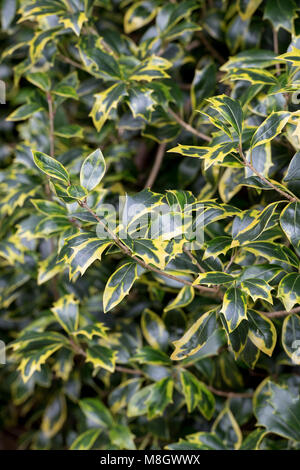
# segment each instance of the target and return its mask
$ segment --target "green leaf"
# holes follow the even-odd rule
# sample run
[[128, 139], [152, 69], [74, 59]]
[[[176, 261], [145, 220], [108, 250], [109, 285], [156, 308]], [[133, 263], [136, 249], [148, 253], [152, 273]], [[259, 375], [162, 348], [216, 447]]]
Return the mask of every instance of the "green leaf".
[[62, 297], [54, 303], [51, 310], [56, 318], [63, 328], [69, 334], [77, 330], [79, 322], [79, 309], [78, 307], [79, 301], [75, 299], [73, 294], [69, 294]]
[[102, 403], [100, 399], [96, 398], [85, 398], [81, 400], [80, 399], [79, 404], [81, 409], [86, 418], [88, 423], [92, 426], [102, 428], [110, 428], [113, 423], [113, 419], [111, 414], [107, 407]]
[[214, 107], [214, 109], [218, 111], [226, 122], [231, 125], [238, 135], [241, 136], [243, 127], [243, 112], [241, 107], [238, 101], [231, 98], [226, 95], [220, 95], [212, 98], [208, 98], [208, 102]]
[[84, 161], [81, 168], [80, 173], [80, 184], [89, 191], [93, 190], [100, 182], [104, 175], [106, 170], [106, 166], [104, 158], [102, 153], [100, 149], [97, 149], [88, 156]]
[[42, 172], [46, 173], [49, 177], [53, 177], [62, 181], [65, 183], [69, 184], [69, 175], [67, 171], [63, 165], [55, 159], [44, 153], [37, 151], [32, 151], [33, 155], [34, 161], [37, 166]]
[[113, 445], [117, 446], [119, 449], [123, 449], [134, 450], [136, 449], [134, 442], [134, 438], [135, 436], [130, 432], [130, 428], [127, 426], [123, 426], [125, 425], [118, 424], [113, 427], [113, 428], [109, 430], [109, 437]]
[[96, 344], [89, 346], [86, 352], [86, 362], [91, 363], [94, 368], [100, 367], [112, 373], [115, 369], [115, 365], [117, 357], [117, 352], [107, 347]]
[[183, 393], [185, 397], [186, 403], [187, 408], [189, 413], [193, 412], [198, 407], [200, 411], [207, 420], [211, 419], [214, 413], [215, 405], [215, 400], [213, 395], [208, 389], [205, 384], [199, 381], [193, 374], [185, 370], [180, 372], [180, 377], [182, 388]]
[[104, 312], [107, 312], [113, 308], [121, 302], [126, 295], [128, 295], [131, 288], [135, 281], [143, 274], [144, 270], [141, 266], [134, 262], [129, 262], [124, 264], [120, 267], [111, 275], [106, 284], [103, 296], [103, 304]]
[[253, 310], [248, 309], [247, 316], [248, 314], [249, 330], [249, 337], [255, 346], [260, 350], [269, 356], [272, 356], [273, 351], [275, 347], [277, 339], [277, 335], [275, 327], [273, 323], [270, 319], [263, 315]]
[[247, 306], [246, 297], [242, 290], [238, 288], [234, 287], [230, 287], [225, 293], [223, 300], [223, 303], [221, 311], [225, 317], [228, 327], [229, 333], [235, 330], [241, 322], [243, 320], [247, 319]]
[[290, 51], [287, 52], [277, 57], [277, 59], [280, 59], [289, 62], [291, 62], [293, 66], [299, 67], [300, 61], [300, 49], [293, 46], [292, 46]]
[[143, 334], [149, 344], [155, 349], [166, 349], [168, 342], [168, 333], [163, 321], [157, 314], [147, 308], [142, 315], [141, 322], [141, 326]]
[[291, 116], [290, 112], [282, 111], [272, 112], [263, 122], [257, 129], [254, 134], [251, 140], [251, 148], [255, 148], [256, 146], [264, 144], [274, 139], [277, 135], [281, 133], [282, 129], [284, 128]]
[[237, 449], [241, 446], [242, 440], [242, 434], [237, 422], [229, 408], [225, 407], [218, 416], [216, 420], [213, 425], [212, 430], [218, 437], [225, 444], [227, 448], [232, 449]]
[[134, 2], [132, 6], [126, 10], [124, 17], [124, 30], [126, 34], [129, 34], [136, 30], [141, 28], [153, 20], [154, 17], [156, 16], [157, 10], [155, 2], [147, 0], [148, 1], [144, 1]]
[[300, 430], [299, 426], [300, 414], [300, 399], [298, 393], [296, 396], [295, 392], [286, 388], [276, 384], [267, 377], [259, 386], [256, 390], [253, 401], [254, 411], [257, 419], [258, 425], [265, 427], [267, 431], [297, 442], [300, 442]]
[[291, 359], [294, 364], [300, 365], [300, 319], [299, 315], [295, 314], [289, 314], [284, 320], [282, 327], [282, 344], [284, 349], [286, 353]]
[[253, 84], [276, 85], [278, 82], [275, 76], [270, 72], [266, 70], [262, 70], [258, 68], [242, 68], [240, 69], [231, 69], [228, 74], [227, 78], [233, 81], [237, 81], [241, 80], [248, 81], [253, 85]]
[[164, 309], [164, 312], [168, 312], [173, 310], [176, 309], [185, 307], [190, 304], [193, 300], [195, 295], [194, 288], [190, 286], [184, 286], [179, 292], [175, 299], [170, 302]]
[[232, 241], [231, 237], [224, 236], [220, 236], [214, 238], [206, 243], [206, 249], [205, 251], [202, 259], [204, 260], [211, 257], [215, 259], [216, 258], [221, 254], [225, 254], [230, 250]]
[[193, 284], [196, 285], [200, 284], [213, 285], [220, 285], [233, 282], [235, 280], [234, 276], [224, 272], [211, 271], [209, 272], [199, 274]]
[[68, 195], [72, 198], [76, 199], [77, 200], [82, 200], [86, 198], [88, 194], [88, 192], [85, 188], [80, 185], [75, 185], [77, 184], [68, 186], [67, 191]]
[[150, 395], [146, 398], [145, 403], [147, 407], [147, 415], [149, 420], [157, 417], [162, 415], [166, 407], [171, 403], [173, 403], [173, 389], [174, 383], [171, 378], [166, 377], [157, 382], [151, 386], [151, 391]]
[[42, 418], [41, 428], [44, 434], [49, 438], [51, 438], [57, 434], [61, 429], [66, 419], [67, 415], [67, 410], [66, 401], [64, 395], [60, 394], [52, 399], [47, 405]]
[[140, 82], [141, 81], [152, 82], [152, 80], [169, 78], [169, 75], [164, 71], [172, 66], [172, 63], [166, 59], [159, 56], [153, 55], [143, 60], [139, 65], [134, 68], [129, 77], [130, 81], [136, 81]]
[[247, 20], [252, 17], [252, 16], [259, 6], [261, 4], [262, 0], [238, 0], [238, 10], [241, 17], [243, 21]]
[[267, 282], [262, 279], [261, 279], [250, 278], [243, 281], [240, 286], [242, 290], [252, 298], [254, 302], [258, 299], [262, 299], [267, 301], [273, 304], [273, 301], [271, 293], [270, 293], [273, 288]]
[[278, 297], [284, 305], [286, 310], [290, 311], [295, 305], [300, 303], [300, 274], [296, 273], [288, 273], [280, 282], [278, 288]]
[[89, 429], [81, 434], [75, 439], [71, 445], [70, 450], [88, 450], [92, 448], [99, 436], [101, 432], [101, 429]]
[[293, 19], [296, 18], [296, 14], [297, 6], [294, 0], [268, 0], [264, 12], [264, 19], [268, 19], [272, 24], [274, 29], [278, 31], [280, 27], [290, 32], [291, 32], [293, 27]]
[[38, 103], [29, 103], [24, 105], [23, 105], [18, 108], [13, 112], [5, 119], [8, 121], [19, 121], [27, 119], [43, 109], [42, 105]]
[[[300, 182], [300, 167], [299, 162], [300, 156], [300, 152], [297, 152], [293, 157], [289, 165], [285, 176], [283, 180], [283, 181], [287, 183], [288, 188], [295, 194], [300, 197], [300, 192], [299, 188]], [[300, 63], [300, 55], [299, 57], [299, 65]]]
[[288, 239], [299, 253], [300, 251], [300, 204], [296, 202], [292, 202], [285, 207], [281, 213], [280, 219], [280, 223], [283, 230]]
[[217, 328], [216, 311], [213, 309], [204, 314], [194, 323], [192, 325], [180, 339], [173, 342], [175, 349], [172, 354], [171, 357], [172, 360], [180, 360], [192, 355], [199, 351], [206, 343], [216, 330]]
[[116, 83], [106, 90], [95, 95], [95, 101], [92, 109], [90, 115], [97, 130], [99, 132], [102, 128], [106, 121], [109, 117], [111, 112], [116, 109], [119, 103], [127, 94], [126, 87], [124, 83]]
[[132, 359], [132, 360], [142, 364], [159, 365], [166, 366], [170, 366], [171, 362], [167, 354], [166, 354], [162, 351], [159, 349], [148, 346], [144, 346], [146, 347], [140, 348], [138, 349], [136, 354], [135, 355]]
[[252, 253], [256, 255], [260, 255], [264, 257], [270, 261], [279, 261], [290, 265], [297, 268], [299, 267], [299, 261], [296, 255], [288, 248], [286, 246], [267, 241], [256, 241], [247, 244], [243, 246], [243, 249]]
[[45, 92], [46, 92], [50, 91], [51, 87], [51, 81], [49, 75], [45, 73], [41, 72], [34, 72], [36, 73], [31, 73], [26, 75], [26, 79]]
[[80, 232], [66, 239], [64, 246], [60, 253], [60, 259], [63, 259], [69, 266], [69, 273], [70, 279], [73, 279], [78, 272], [83, 275], [89, 266], [96, 260], [100, 260], [105, 249], [112, 243], [112, 239], [103, 239], [96, 237], [94, 233], [88, 232]]

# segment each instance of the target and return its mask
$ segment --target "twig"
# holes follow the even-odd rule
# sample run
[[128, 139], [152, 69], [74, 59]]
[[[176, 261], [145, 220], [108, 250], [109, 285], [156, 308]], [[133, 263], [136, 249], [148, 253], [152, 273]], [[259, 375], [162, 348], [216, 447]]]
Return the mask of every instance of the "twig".
[[130, 369], [126, 367], [120, 366], [116, 366], [115, 369], [117, 371], [126, 373], [134, 375], [144, 375], [143, 371], [142, 371], [138, 369]]
[[168, 112], [174, 119], [177, 122], [184, 128], [189, 132], [206, 141], [209, 142], [211, 141], [211, 138], [207, 136], [201, 132], [194, 128], [183, 120], [170, 108], [169, 107]]
[[50, 154], [53, 159], [54, 157], [54, 116], [53, 103], [52, 96], [50, 92], [47, 92], [48, 109], [49, 119], [49, 124], [50, 130], [49, 134], [50, 146]]
[[208, 389], [215, 394], [219, 396], [230, 398], [250, 398], [253, 396], [253, 392], [244, 392], [238, 393], [240, 392], [229, 392], [216, 389], [213, 387], [209, 385], [205, 384]]
[[226, 274], [234, 261], [237, 255], [238, 251], [237, 250], [235, 251], [234, 252], [231, 257], [230, 260], [224, 270], [224, 271]]
[[226, 61], [216, 49], [210, 43], [202, 32], [203, 31], [199, 31], [197, 34], [205, 46], [211, 54], [214, 57], [222, 64], [224, 64]]
[[270, 318], [276, 318], [286, 316], [292, 314], [299, 313], [300, 311], [300, 307], [295, 307], [297, 308], [292, 309], [289, 311], [284, 310], [278, 311], [266, 312], [260, 311], [258, 312]]
[[57, 57], [62, 60], [62, 61], [74, 66], [75, 67], [80, 69], [84, 71], [86, 71], [85, 67], [79, 63], [73, 60], [68, 57], [64, 56], [63, 54], [59, 54]]
[[295, 197], [293, 197], [284, 191], [275, 186], [272, 182], [267, 179], [262, 175], [256, 169], [251, 162], [248, 162], [244, 154], [243, 153], [241, 145], [239, 145], [238, 150], [241, 157], [244, 163], [247, 167], [251, 169], [251, 171], [257, 175], [264, 183], [271, 187], [276, 191], [286, 198], [292, 202], [300, 201]]
[[165, 151], [166, 145], [166, 143], [163, 143], [158, 146], [158, 148], [155, 159], [154, 164], [148, 177], [147, 181], [145, 185], [145, 188], [151, 188], [156, 179], [162, 163]]
[[126, 245], [124, 245], [117, 235], [109, 229], [91, 208], [87, 205], [85, 201], [78, 201], [79, 205], [87, 210], [102, 226], [108, 233], [123, 253], [135, 260], [137, 263], [147, 270], [149, 270], [167, 278], [171, 279], [182, 284], [194, 287], [196, 289], [202, 293], [214, 297], [223, 298], [223, 295], [219, 293], [216, 289], [203, 286], [195, 285], [191, 282], [168, 273], [148, 264], [141, 259], [134, 255]]
[[204, 273], [206, 272], [204, 268], [199, 264], [197, 260], [193, 255], [187, 248], [183, 247], [183, 250], [191, 260], [193, 264], [195, 264], [199, 270], [199, 272]]
[[[273, 30], [273, 42], [274, 52], [276, 55], [277, 57], [279, 54], [278, 35], [278, 32], [274, 27]], [[276, 71], [277, 75], [280, 75], [280, 64], [278, 63], [276, 63], [275, 68], [276, 66]]]

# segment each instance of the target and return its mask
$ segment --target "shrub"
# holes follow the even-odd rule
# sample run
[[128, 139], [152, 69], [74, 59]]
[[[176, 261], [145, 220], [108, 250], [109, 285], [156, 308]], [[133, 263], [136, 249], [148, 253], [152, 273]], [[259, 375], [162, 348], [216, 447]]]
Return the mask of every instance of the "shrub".
[[300, 57], [300, 23], [295, 0], [204, 1], [32, 0], [2, 0], [2, 58], [0, 73], [6, 85], [6, 105], [1, 105], [1, 219], [0, 266], [1, 338], [7, 346], [6, 363], [0, 367], [0, 422], [9, 447], [40, 449], [300, 449], [299, 349], [300, 341], [300, 276], [299, 271], [300, 239], [300, 123], [299, 119]]

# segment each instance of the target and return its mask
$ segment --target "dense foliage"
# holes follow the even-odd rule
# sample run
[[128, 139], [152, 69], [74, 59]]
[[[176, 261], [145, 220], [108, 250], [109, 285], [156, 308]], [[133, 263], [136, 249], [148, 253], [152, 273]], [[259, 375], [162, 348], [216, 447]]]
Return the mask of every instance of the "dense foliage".
[[0, 338], [7, 346], [5, 365], [0, 365], [0, 422], [2, 446], [39, 449], [300, 449], [300, 259], [300, 24], [298, 0], [140, 0], [1, 0], [1, 54], [0, 77], [6, 85], [6, 104], [0, 105], [0, 235]]

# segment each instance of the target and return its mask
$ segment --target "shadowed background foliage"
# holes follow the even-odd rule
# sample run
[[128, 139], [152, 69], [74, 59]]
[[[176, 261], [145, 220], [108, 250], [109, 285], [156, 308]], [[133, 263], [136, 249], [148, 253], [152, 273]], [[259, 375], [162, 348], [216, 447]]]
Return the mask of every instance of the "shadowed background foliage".
[[[1, 21], [0, 38], [1, 49], [0, 78], [6, 85], [6, 104], [0, 104], [0, 339], [6, 343], [6, 364], [0, 365], [0, 449], [299, 449], [300, 443], [300, 306], [299, 242], [300, 236], [300, 108], [300, 4], [298, 0], [192, 0], [167, 2], [160, 0], [0, 0]], [[178, 227], [168, 228], [166, 216], [156, 210], [163, 206], [171, 208], [177, 219], [184, 220], [184, 235], [178, 238]], [[201, 221], [205, 240], [191, 240], [187, 234]], [[120, 213], [114, 230], [107, 227], [113, 216], [112, 206]], [[143, 204], [143, 211], [122, 215], [136, 204]], [[160, 230], [151, 238], [152, 221], [159, 222]]]

